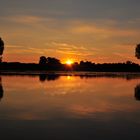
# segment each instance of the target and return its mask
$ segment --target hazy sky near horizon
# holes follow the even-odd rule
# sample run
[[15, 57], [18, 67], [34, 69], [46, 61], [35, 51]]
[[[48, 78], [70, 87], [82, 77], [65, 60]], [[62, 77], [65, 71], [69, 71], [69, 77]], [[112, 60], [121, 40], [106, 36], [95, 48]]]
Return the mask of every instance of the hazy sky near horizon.
[[40, 56], [44, 55], [46, 56], [56, 57], [63, 61], [70, 58], [76, 61], [83, 60], [89, 60], [97, 63], [110, 62], [125, 62], [126, 60], [130, 60], [136, 62], [140, 62], [135, 57], [135, 47], [137, 43], [140, 43], [140, 9], [139, 11], [140, 4], [140, 0], [71, 0], [10, 0], [0, 0], [0, 35], [5, 42], [4, 62], [5, 61], [38, 62]]

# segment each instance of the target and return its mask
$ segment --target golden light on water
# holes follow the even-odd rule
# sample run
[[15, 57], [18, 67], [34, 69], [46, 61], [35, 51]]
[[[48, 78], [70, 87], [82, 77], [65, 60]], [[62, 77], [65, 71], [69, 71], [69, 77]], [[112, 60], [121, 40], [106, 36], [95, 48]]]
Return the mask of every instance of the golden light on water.
[[71, 80], [71, 76], [67, 76], [67, 80]]

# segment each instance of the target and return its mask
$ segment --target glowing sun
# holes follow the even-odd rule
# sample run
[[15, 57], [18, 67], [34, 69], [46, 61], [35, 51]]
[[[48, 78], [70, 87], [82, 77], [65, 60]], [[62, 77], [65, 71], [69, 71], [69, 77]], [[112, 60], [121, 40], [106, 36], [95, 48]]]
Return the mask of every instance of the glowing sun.
[[69, 59], [66, 61], [67, 66], [68, 65], [72, 65], [73, 63], [73, 61]]

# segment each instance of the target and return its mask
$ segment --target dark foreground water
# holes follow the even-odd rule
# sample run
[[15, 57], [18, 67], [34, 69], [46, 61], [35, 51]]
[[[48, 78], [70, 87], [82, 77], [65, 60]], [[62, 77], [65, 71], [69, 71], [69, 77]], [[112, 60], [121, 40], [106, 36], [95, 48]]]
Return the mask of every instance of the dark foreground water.
[[106, 140], [125, 140], [123, 139], [132, 140], [140, 140], [140, 79], [135, 76], [135, 78], [131, 77], [119, 76], [91, 76], [77, 76], [45, 75], [35, 76], [1, 76], [0, 89], [0, 139], [5, 140], [9, 139], [26, 140], [48, 140]]

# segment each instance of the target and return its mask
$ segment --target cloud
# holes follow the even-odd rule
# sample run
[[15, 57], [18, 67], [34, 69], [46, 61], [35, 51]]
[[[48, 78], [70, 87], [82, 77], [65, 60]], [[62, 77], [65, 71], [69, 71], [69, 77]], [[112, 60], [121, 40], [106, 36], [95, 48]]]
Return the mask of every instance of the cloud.
[[2, 17], [0, 19], [3, 21], [5, 21], [13, 23], [26, 24], [35, 24], [40, 23], [46, 20], [47, 21], [51, 20], [51, 18], [44, 18], [40, 16], [26, 15], [16, 15], [12, 16]]
[[25, 46], [9, 45], [7, 45], [6, 48], [6, 52], [7, 56], [9, 54], [17, 54], [15, 55], [20, 54], [31, 54], [29, 55], [36, 54], [43, 54], [43, 52], [47, 50], [44, 49], [34, 48], [33, 47]]
[[86, 50], [87, 50], [87, 48], [83, 46], [79, 46], [72, 44], [64, 43], [56, 42], [52, 42], [51, 44], [60, 48], [65, 49], [71, 49], [69, 50], [73, 49]]
[[85, 56], [92, 55], [94, 54], [90, 52], [89, 49], [83, 46], [73, 45], [75, 44], [70, 44], [62, 42], [53, 42], [49, 43], [46, 43], [46, 45], [48, 48], [48, 50], [55, 50], [56, 52], [64, 54], [68, 54], [78, 56]]
[[72, 26], [74, 27], [70, 30], [74, 33], [79, 34], [89, 34], [93, 35], [91, 34], [96, 35], [102, 37], [108, 37], [106, 38], [114, 36], [124, 37], [133, 36], [131, 37], [135, 36], [138, 36], [139, 34], [138, 30], [125, 29], [121, 29], [114, 27], [102, 27], [92, 24], [94, 25], [88, 25], [84, 24], [82, 25]]

